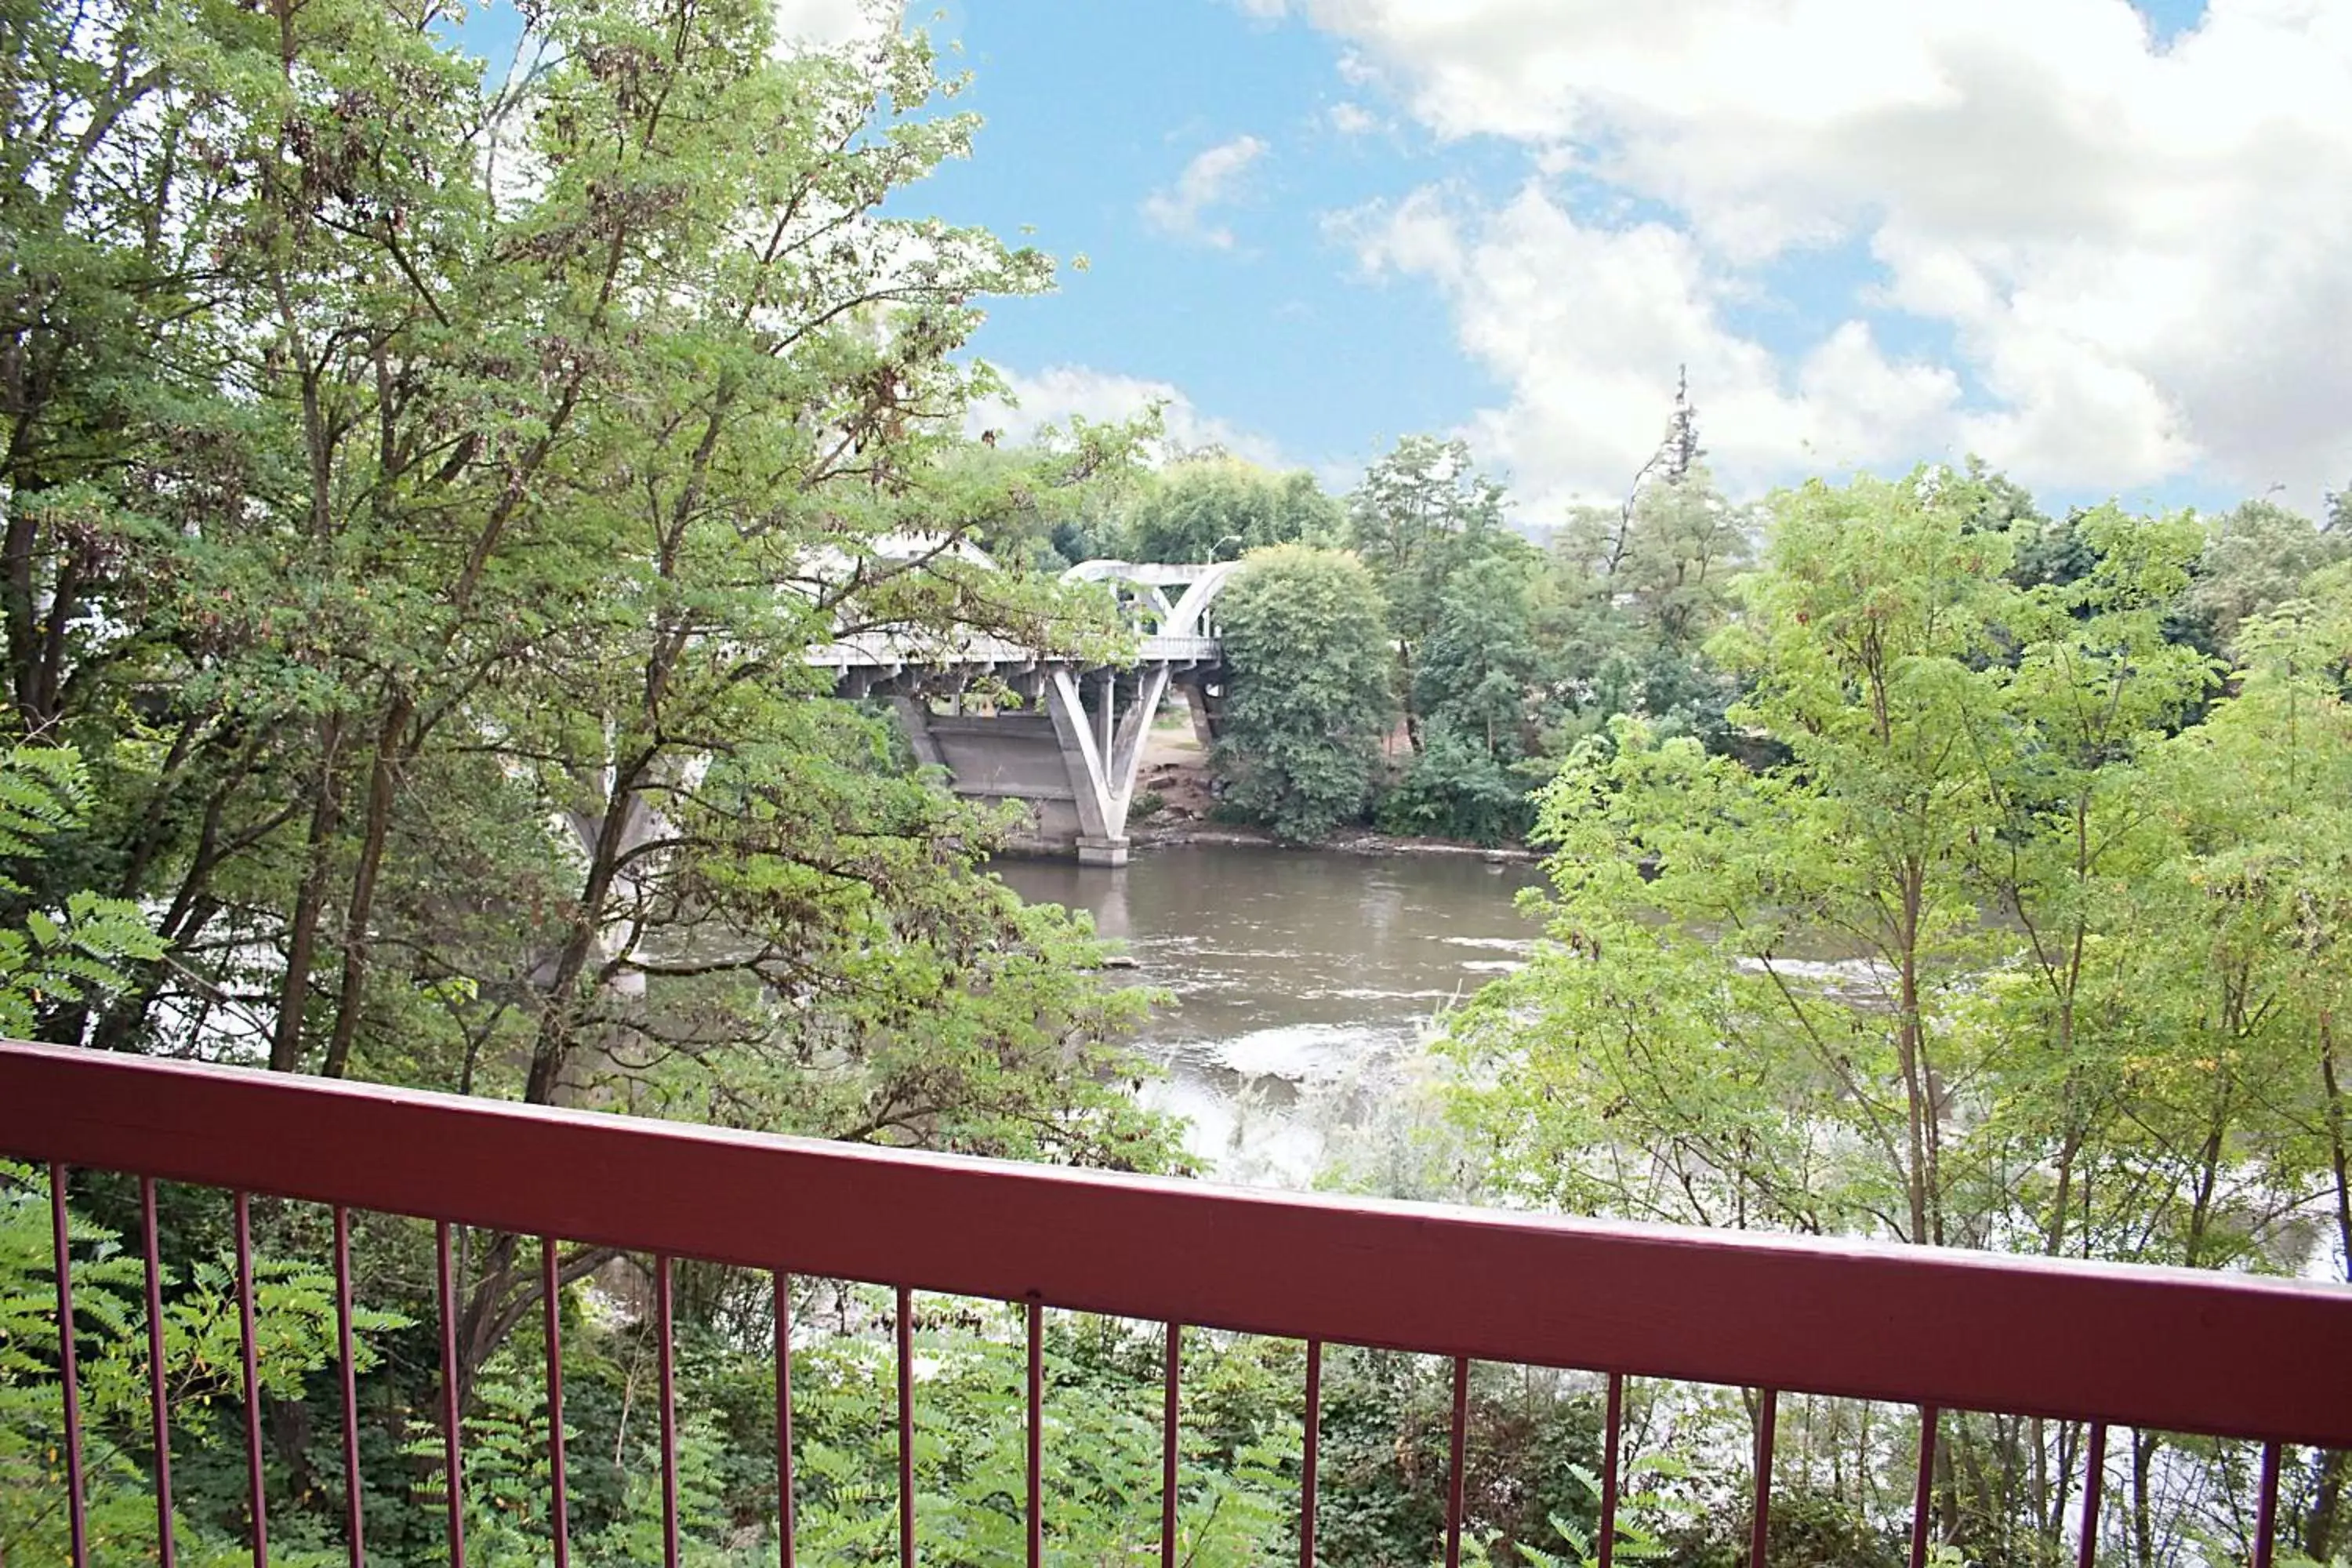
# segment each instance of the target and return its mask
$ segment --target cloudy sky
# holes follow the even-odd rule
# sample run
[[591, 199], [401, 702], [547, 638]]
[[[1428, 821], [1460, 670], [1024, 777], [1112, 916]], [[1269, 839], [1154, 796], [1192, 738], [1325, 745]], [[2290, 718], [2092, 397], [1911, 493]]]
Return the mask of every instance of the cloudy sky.
[[[1656, 440], [1682, 364], [1717, 470], [1735, 489], [1979, 452], [2053, 500], [2217, 506], [2273, 489], [2307, 509], [2352, 473], [2352, 0], [964, 0], [913, 13], [976, 74], [971, 102], [988, 118], [978, 156], [917, 189], [916, 206], [1013, 231], [1092, 263], [1054, 299], [998, 309], [980, 345], [1024, 393], [1023, 420], [1126, 411], [1164, 396], [1177, 434], [1345, 479], [1402, 433], [1461, 432], [1536, 515], [1574, 498], [1618, 493]], [[845, 0], [782, 0], [788, 26], [836, 27]]]

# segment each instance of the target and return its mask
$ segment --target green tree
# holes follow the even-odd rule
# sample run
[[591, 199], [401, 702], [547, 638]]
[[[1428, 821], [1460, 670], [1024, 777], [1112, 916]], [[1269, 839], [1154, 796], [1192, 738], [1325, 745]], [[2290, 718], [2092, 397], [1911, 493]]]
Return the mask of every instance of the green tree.
[[1226, 801], [1235, 811], [1291, 840], [1310, 842], [1360, 816], [1372, 794], [1383, 741], [1393, 714], [1383, 601], [1377, 582], [1360, 563], [1344, 552], [1284, 544], [1254, 553], [1221, 596], [1218, 610], [1232, 680], [1224, 733], [1213, 752], [1213, 762], [1227, 783]]
[[[1558, 845], [1554, 923], [1569, 949], [1496, 993], [1559, 986], [1542, 1039], [1622, 1041], [1632, 1058], [1600, 1055], [1571, 1071], [1602, 1110], [1624, 1098], [1645, 1121], [1630, 1137], [1707, 1173], [1652, 1196], [1810, 1229], [1879, 1228], [1910, 1239], [1985, 1244], [1999, 1231], [1981, 1150], [1958, 1142], [1954, 1127], [1985, 1125], [1963, 1086], [1982, 1084], [2005, 1039], [2038, 1038], [2066, 1078], [2092, 929], [2115, 913], [2094, 896], [2143, 847], [2109, 828], [2134, 755], [2202, 690], [2202, 662], [2161, 640], [2159, 616], [2191, 543], [2185, 532], [2106, 514], [2088, 526], [2105, 547], [2100, 575], [2028, 595], [2008, 580], [2011, 536], [1973, 529], [1969, 487], [1932, 470], [1898, 484], [1814, 485], [1780, 499], [1766, 563], [1739, 588], [1746, 613], [1714, 646], [1750, 688], [1731, 718], [1789, 758], [1759, 772], [1626, 721], [1581, 748], [1546, 795], [1541, 830]], [[1668, 1037], [1703, 1058], [1738, 1047], [1721, 1077], [1738, 1094], [1662, 1093], [1654, 1058]], [[1986, 1019], [1980, 982], [2024, 955], [2036, 984], [2014, 1017]], [[1587, 1170], [1558, 1173], [1590, 1202], [1633, 1195]], [[1481, 1005], [1465, 1027], [1549, 1052]], [[1819, 1135], [1843, 1124], [1861, 1160], [1824, 1161]], [[1826, 954], [1851, 971], [1833, 986], [1808, 977]], [[2024, 948], [1985, 917], [2002, 910], [2022, 928]], [[1632, 1020], [1663, 1012], [1675, 1021], [1638, 1032]]]
[[1546, 679], [1546, 658], [1537, 641], [1533, 595], [1543, 564], [1532, 548], [1494, 553], [1468, 563], [1447, 580], [1415, 679], [1415, 706], [1423, 716], [1424, 743], [1405, 774], [1382, 802], [1381, 820], [1391, 830], [1462, 837], [1490, 844], [1522, 836], [1533, 820], [1529, 793], [1538, 780], [1524, 766], [1541, 741], [1537, 720]]
[[1171, 466], [1146, 486], [1125, 521], [1123, 547], [1133, 561], [1161, 563], [1201, 563], [1238, 559], [1249, 551], [1277, 544], [1335, 545], [1342, 542], [1346, 521], [1340, 506], [1323, 492], [1311, 474], [1301, 471], [1276, 474], [1230, 457], [1197, 458]]
[[[2352, 646], [2352, 571], [2337, 565], [2307, 580], [2307, 594], [2239, 624], [2232, 639], [2242, 662], [2204, 722], [2167, 741], [2150, 762], [2166, 810], [2156, 818], [2158, 860], [2133, 887], [2137, 928], [2119, 943], [2158, 1047], [2135, 1053], [2121, 1089], [2132, 1136], [2113, 1139], [2108, 1169], [2164, 1194], [2151, 1226], [2134, 1206], [2103, 1217], [2108, 1226], [2147, 1226], [2147, 1251], [2166, 1261], [2298, 1271], [2310, 1262], [2311, 1237], [2280, 1215], [2310, 1215], [2332, 1245], [2338, 1274], [2352, 1283], [2352, 1151], [2346, 1092], [2352, 1062], [2340, 1034], [2348, 1002], [2344, 932], [2352, 929], [2352, 709], [2347, 709], [2344, 673]], [[2323, 1563], [2342, 1550], [2342, 1499], [2351, 1468], [2342, 1454], [2315, 1455], [2300, 1535], [2305, 1555]], [[2157, 1442], [2140, 1441], [2133, 1448], [2134, 1550], [2143, 1563], [2155, 1556], [2146, 1520]]]
[[[1576, 1210], [2210, 1267], [2299, 1268], [2318, 1212], [2341, 1209], [2333, 1023], [2340, 968], [2333, 946], [2343, 862], [2342, 610], [2304, 603], [2241, 632], [2259, 658], [2199, 725], [2212, 667], [2166, 628], [2203, 541], [2192, 518], [2133, 519], [2107, 507], [2074, 518], [2087, 568], [2021, 586], [2012, 552], [2039, 524], [1987, 528], [1969, 478], [1931, 468], [1898, 484], [1815, 485], [1780, 499], [1764, 564], [1738, 586], [1744, 614], [1712, 646], [1749, 688], [1731, 719], [1786, 758], [1753, 768], [1627, 718], [1580, 746], [1544, 797], [1538, 833], [1554, 845], [1549, 948], [1453, 1021], [1451, 1052], [1474, 1071], [1457, 1103], [1506, 1191]], [[1952, 1416], [1952, 1463], [1981, 1477], [1947, 1506], [1945, 1528], [1972, 1551], [2054, 1552], [2077, 1434], [2043, 1424]], [[2116, 1522], [2137, 1562], [2155, 1561], [2168, 1508], [2158, 1436], [2137, 1435], [2127, 1458], [2132, 1490]]]
[[[227, 20], [179, 3], [108, 3], [5, 31], [14, 179], [0, 198], [8, 362], [36, 370], [39, 396], [10, 400], [6, 616], [14, 730], [73, 742], [90, 762], [87, 822], [23, 875], [25, 908], [62, 910], [79, 889], [154, 910], [159, 945], [120, 953], [127, 986], [42, 991], [32, 1023], [53, 1039], [178, 1051], [546, 1102], [570, 1097], [807, 1132], [1138, 1167], [1176, 1159], [1169, 1130], [1117, 1087], [1140, 1068], [1118, 1045], [1141, 1004], [1098, 984], [1091, 934], [1053, 910], [1024, 909], [982, 868], [1004, 823], [898, 771], [886, 721], [838, 700], [804, 654], [845, 629], [888, 627], [918, 638], [965, 625], [1087, 658], [1122, 638], [1103, 599], [970, 554], [1132, 466], [1134, 431], [1088, 426], [1006, 460], [978, 460], [955, 432], [994, 380], [961, 354], [987, 300], [1046, 289], [1050, 260], [982, 231], [895, 214], [896, 194], [973, 142], [923, 35], [893, 31], [836, 51], [782, 48], [764, 4], [554, 4], [525, 18], [527, 71], [499, 89], [441, 38], [437, 13], [333, 0]], [[504, 1240], [470, 1253], [463, 1343], [469, 1371], [489, 1355], [537, 1288]]]
[[1348, 500], [1349, 539], [1384, 594], [1394, 647], [1395, 686], [1409, 738], [1417, 751], [1423, 741], [1415, 687], [1424, 647], [1440, 619], [1445, 585], [1457, 570], [1486, 554], [1529, 548], [1505, 527], [1503, 489], [1475, 471], [1466, 443], [1412, 435], [1370, 468]]
[[1753, 510], [1728, 502], [1702, 465], [1675, 479], [1643, 487], [1623, 509], [1581, 509], [1570, 514], [1554, 543], [1552, 577], [1540, 616], [1543, 634], [1557, 648], [1550, 720], [1565, 743], [1598, 729], [1619, 712], [1643, 716], [1673, 731], [1696, 733], [1719, 743], [1726, 736], [1723, 714], [1736, 694], [1733, 682], [1706, 654], [1706, 644], [1732, 614], [1731, 583], [1751, 556], [1758, 520]]
[[2297, 598], [2305, 580], [2320, 568], [2344, 558], [2348, 541], [2302, 515], [2264, 499], [2251, 500], [2213, 520], [2183, 606], [2186, 616], [2210, 647], [2230, 649], [2241, 622]]

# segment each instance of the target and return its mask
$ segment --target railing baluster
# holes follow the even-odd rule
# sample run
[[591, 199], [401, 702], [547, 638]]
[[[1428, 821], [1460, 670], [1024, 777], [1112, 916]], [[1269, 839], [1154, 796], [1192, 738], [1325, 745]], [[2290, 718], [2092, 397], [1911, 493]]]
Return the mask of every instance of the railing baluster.
[[794, 1500], [793, 1495], [793, 1430], [791, 1401], [791, 1328], [789, 1276], [780, 1271], [773, 1276], [775, 1305], [776, 1406], [777, 1475], [779, 1489], [779, 1549], [781, 1568], [793, 1568]]
[[255, 1314], [255, 1285], [250, 1231], [249, 1195], [240, 1189], [233, 1194], [233, 1219], [237, 1279], [241, 1359], [246, 1408], [245, 1415], [248, 1470], [248, 1502], [252, 1555], [256, 1568], [268, 1568], [266, 1490], [262, 1445], [261, 1394], [258, 1373]]
[[55, 1294], [58, 1314], [68, 1488], [68, 1509], [71, 1561], [76, 1568], [84, 1568], [88, 1562], [81, 1425], [79, 1401], [78, 1367], [72, 1299], [66, 1166], [54, 1163], [49, 1167], [54, 1239]]
[[173, 1515], [169, 1419], [165, 1373], [165, 1338], [163, 1312], [159, 1232], [157, 1220], [155, 1182], [152, 1177], [141, 1177], [142, 1243], [145, 1261], [151, 1408], [155, 1455], [154, 1479], [158, 1515], [158, 1568], [176, 1568], [176, 1546]]
[[1171, 1321], [1166, 1327], [1163, 1407], [1163, 1487], [1160, 1558], [1163, 1568], [1174, 1568], [1176, 1560], [1180, 1456], [1179, 1415], [1181, 1351], [1181, 1326]]
[[551, 1491], [551, 1535], [555, 1568], [569, 1568], [567, 1458], [565, 1446], [562, 1352], [562, 1307], [558, 1245], [553, 1237], [541, 1238], [541, 1280], [547, 1386], [547, 1411]]
[[2093, 1568], [2097, 1555], [2097, 1533], [2104, 1477], [2107, 1426], [2102, 1422], [2095, 1422], [2090, 1426], [2084, 1493], [2077, 1557], [2078, 1568]]
[[1030, 1568], [1043, 1568], [1042, 1468], [1043, 1370], [1042, 1347], [1042, 1303], [1033, 1300], [1026, 1306], [1027, 1390], [1027, 1562]]
[[900, 1561], [903, 1568], [913, 1568], [916, 1560], [912, 1397], [913, 1394], [911, 1336], [911, 1289], [907, 1286], [897, 1287], [896, 1343], [898, 1370]]
[[1455, 1357], [1453, 1367], [1453, 1389], [1446, 1536], [1446, 1568], [1459, 1568], [1465, 1477], [1465, 1444], [1469, 1361], [1465, 1357]]
[[2276, 1521], [2277, 1500], [2281, 1461], [2281, 1445], [2273, 1441], [2264, 1445], [2263, 1452], [2254, 1552], [2252, 1568], [2271, 1568]]
[[1925, 1568], [1929, 1542], [1932, 1495], [1932, 1472], [1937, 1439], [1940, 1413], [1937, 1406], [1927, 1405], [1920, 1407], [1920, 1431], [1909, 1561], [1909, 1568]]
[[1323, 1344], [1318, 1339], [1307, 1342], [1304, 1439], [1302, 1448], [1300, 1552], [1301, 1568], [1315, 1568], [1318, 1504], [1318, 1479]]
[[1777, 1417], [1777, 1390], [1760, 1390], [1755, 1461], [1755, 1497], [1748, 1568], [1764, 1568], [1767, 1563], [1770, 1492]]
[[351, 1568], [363, 1568], [365, 1558], [354, 1354], [353, 1300], [351, 1270], [349, 1215], [347, 1208], [338, 1205], [332, 1208], [333, 1244], [341, 1405], [341, 1431], [346, 1493], [347, 1554]]
[[1597, 1558], [1599, 1568], [1613, 1568], [1620, 1473], [1622, 1414], [1622, 1374], [1611, 1373], [1607, 1380], [1603, 1461], [1597, 1532]]
[[666, 1568], [678, 1568], [680, 1558], [677, 1432], [676, 1428], [672, 1259], [666, 1254], [656, 1258], [656, 1287], [658, 1342], [657, 1346], [664, 1558]]
[[446, 1533], [452, 1568], [463, 1568], [465, 1560], [461, 1412], [457, 1383], [457, 1310], [450, 1223], [444, 1221], [436, 1224], [437, 1289], [442, 1336], [442, 1392], [446, 1496]]

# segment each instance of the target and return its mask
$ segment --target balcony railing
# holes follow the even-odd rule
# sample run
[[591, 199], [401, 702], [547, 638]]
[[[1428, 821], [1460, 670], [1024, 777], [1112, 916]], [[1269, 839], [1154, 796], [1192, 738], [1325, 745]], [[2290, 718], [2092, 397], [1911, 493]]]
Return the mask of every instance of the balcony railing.
[[[776, 1275], [781, 1562], [793, 1561], [785, 1278], [796, 1273], [896, 1288], [900, 1561], [916, 1563], [908, 1293], [919, 1289], [1028, 1306], [1028, 1562], [1042, 1560], [1040, 1313], [1050, 1307], [1168, 1323], [1161, 1562], [1174, 1563], [1180, 1325], [1290, 1338], [1307, 1345], [1299, 1510], [1301, 1563], [1315, 1563], [1319, 1372], [1325, 1344], [1352, 1344], [1451, 1357], [1454, 1391], [1447, 1562], [1460, 1554], [1465, 1389], [1474, 1360], [1588, 1370], [1606, 1379], [1599, 1560], [1612, 1554], [1623, 1379], [1635, 1376], [1748, 1387], [1759, 1394], [1751, 1563], [1763, 1563], [1778, 1395], [1809, 1394], [1897, 1403], [1923, 1409], [1910, 1562], [1926, 1561], [1937, 1410], [1993, 1412], [2089, 1424], [2079, 1560], [2095, 1558], [2106, 1428], [2118, 1425], [2263, 1444], [2253, 1563], [2271, 1560], [2282, 1445], [2352, 1447], [2352, 1288], [2173, 1269], [2047, 1261], [1927, 1248], [1603, 1223], [1258, 1191], [845, 1145], [0, 1041], [0, 1151], [51, 1167], [61, 1322], [71, 1321], [65, 1205], [73, 1167], [141, 1177], [151, 1334], [161, 1316], [153, 1184], [159, 1179], [226, 1190], [235, 1209], [245, 1389], [257, 1388], [248, 1200], [259, 1194], [332, 1205], [347, 1475], [358, 1468], [351, 1351], [350, 1213], [377, 1211], [437, 1222], [450, 1562], [464, 1563], [450, 1227], [463, 1225], [540, 1238], [551, 1283], [559, 1240], [652, 1254], [658, 1323], [667, 1558], [678, 1555], [674, 1398], [668, 1333], [671, 1260], [690, 1258]], [[565, 1564], [561, 1337], [550, 1331], [547, 1381], [554, 1561]], [[73, 1559], [86, 1563], [73, 1337], [60, 1335]], [[245, 1400], [254, 1561], [267, 1561], [258, 1399]], [[152, 1391], [162, 1562], [171, 1563], [167, 1417], [159, 1370]], [[363, 1527], [352, 1484], [351, 1562], [362, 1562]]]

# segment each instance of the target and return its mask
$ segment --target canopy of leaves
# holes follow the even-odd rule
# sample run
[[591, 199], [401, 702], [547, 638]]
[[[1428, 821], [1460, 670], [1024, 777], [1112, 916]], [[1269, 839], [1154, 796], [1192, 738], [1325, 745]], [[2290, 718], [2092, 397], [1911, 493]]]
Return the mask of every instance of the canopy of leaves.
[[1187, 459], [1164, 470], [1146, 487], [1125, 521], [1120, 545], [1126, 558], [1140, 562], [1180, 563], [1235, 560], [1255, 549], [1290, 542], [1328, 547], [1342, 542], [1345, 514], [1307, 472], [1273, 473], [1230, 457]]
[[1226, 800], [1232, 809], [1289, 840], [1312, 840], [1359, 816], [1370, 798], [1382, 743], [1393, 713], [1382, 596], [1374, 577], [1351, 554], [1285, 544], [1253, 553], [1220, 598], [1219, 615], [1233, 684], [1213, 762], [1228, 783]]
[[[786, 44], [764, 0], [562, 0], [524, 9], [518, 70], [495, 79], [447, 41], [440, 8], [332, 0], [252, 12], [183, 0], [12, 10], [0, 31], [0, 358], [10, 369], [0, 443], [2, 742], [76, 747], [87, 781], [20, 752], [5, 772], [11, 890], [0, 895], [0, 1026], [110, 1048], [141, 1048], [546, 1102], [573, 1098], [760, 1128], [1138, 1168], [1177, 1163], [1173, 1131], [1127, 1091], [1145, 1068], [1121, 1044], [1149, 998], [1101, 984], [1093, 933], [1056, 910], [1026, 910], [984, 869], [1007, 822], [913, 775], [884, 715], [840, 700], [807, 650], [848, 632], [882, 628], [918, 644], [972, 627], [1086, 660], [1124, 642], [1109, 601], [972, 548], [1032, 534], [1134, 468], [1135, 430], [1078, 426], [1022, 453], [979, 454], [962, 439], [966, 409], [1003, 387], [964, 352], [989, 300], [1049, 289], [1053, 263], [986, 231], [901, 214], [905, 187], [971, 149], [976, 128], [921, 31], [889, 29], [834, 50]], [[505, 1240], [469, 1255], [462, 1342], [476, 1364], [511, 1326], [529, 1276]]]

